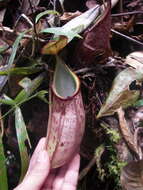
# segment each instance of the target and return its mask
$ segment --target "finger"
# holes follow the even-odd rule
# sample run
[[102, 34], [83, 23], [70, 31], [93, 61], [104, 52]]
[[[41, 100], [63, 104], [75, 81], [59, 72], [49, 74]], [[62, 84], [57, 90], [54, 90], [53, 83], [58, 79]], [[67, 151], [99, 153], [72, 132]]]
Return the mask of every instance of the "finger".
[[65, 175], [64, 181], [62, 186], [62, 190], [68, 190], [66, 189], [71, 190], [76, 190], [77, 183], [78, 179], [79, 172], [80, 162], [80, 156], [78, 155], [76, 155], [73, 159], [71, 163], [69, 165], [67, 171]]
[[[71, 187], [71, 185], [73, 186], [74, 184], [74, 189], [75, 189], [77, 182], [79, 169], [80, 163], [80, 156], [78, 155], [76, 155], [70, 163], [60, 168], [59, 172], [57, 174], [55, 179], [53, 183], [53, 190], [62, 190], [60, 189], [65, 190], [67, 190], [66, 188], [64, 189], [63, 186], [63, 185], [65, 186], [66, 184], [66, 186], [70, 184]], [[71, 190], [69, 188], [68, 190]]]
[[45, 139], [44, 137], [40, 139], [40, 142], [39, 140], [37, 147], [36, 145], [36, 149], [35, 149], [30, 161], [29, 167], [26, 175], [28, 175], [28, 174], [35, 164], [39, 153], [39, 151], [44, 150], [45, 144], [46, 137]]
[[41, 188], [45, 181], [49, 173], [50, 166], [49, 162], [50, 164], [49, 157], [47, 151], [43, 150], [41, 152], [40, 150], [34, 166], [32, 168], [28, 174], [24, 179], [23, 182], [14, 190], [25, 190], [29, 189], [34, 190], [39, 190]]
[[65, 174], [67, 169], [67, 165], [64, 166], [60, 168], [56, 170], [58, 170], [58, 171], [55, 178], [53, 182], [53, 190], [61, 190], [62, 185], [63, 185]]
[[46, 179], [44, 183], [44, 184], [40, 190], [52, 190], [53, 188], [52, 189], [54, 178], [55, 180], [56, 172], [54, 169], [51, 173], [50, 171], [50, 173]]

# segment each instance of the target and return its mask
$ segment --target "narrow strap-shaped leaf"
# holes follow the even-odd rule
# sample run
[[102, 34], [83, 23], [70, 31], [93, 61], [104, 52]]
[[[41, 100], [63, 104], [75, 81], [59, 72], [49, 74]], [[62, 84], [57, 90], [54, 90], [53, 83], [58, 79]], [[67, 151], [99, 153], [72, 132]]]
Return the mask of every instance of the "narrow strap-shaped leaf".
[[45, 11], [40, 13], [36, 16], [35, 23], [37, 23], [40, 19], [42, 17], [49, 14], [55, 14], [59, 15], [60, 14], [56, 11], [52, 10], [47, 10]]
[[16, 39], [12, 47], [12, 50], [11, 55], [8, 62], [8, 66], [12, 66], [13, 62], [15, 58], [16, 54], [20, 41], [23, 37], [26, 32], [22, 32], [24, 33], [20, 33], [18, 37]]
[[[78, 16], [67, 23], [61, 27], [56, 27], [43, 29], [41, 32], [42, 33], [50, 33], [54, 34], [54, 38], [52, 41], [52, 49], [56, 49], [51, 51], [51, 42], [50, 42], [43, 47], [41, 51], [42, 54], [55, 54], [57, 53], [69, 43], [74, 37], [78, 37], [81, 38], [81, 36], [79, 34], [81, 33], [90, 26], [93, 22], [97, 20], [98, 16], [99, 18], [101, 14], [101, 7], [98, 5], [96, 5], [96, 6], [90, 9], [79, 16]], [[60, 37], [63, 36], [67, 38], [67, 41], [63, 43], [59, 42], [64, 40]], [[57, 49], [57, 44], [58, 44], [58, 48]], [[54, 41], [54, 46], [53, 44]], [[50, 52], [49, 50], [50, 47]], [[58, 37], [60, 38], [57, 38]]]
[[8, 190], [7, 174], [6, 167], [6, 157], [5, 159], [3, 144], [1, 134], [0, 136], [0, 190]]
[[27, 83], [26, 87], [27, 85], [27, 88], [23, 89], [16, 97], [14, 101], [15, 101], [16, 104], [20, 104], [18, 103], [22, 102], [28, 98], [41, 84], [44, 78], [45, 74], [43, 73], [41, 74], [33, 80], [34, 81], [29, 82], [29, 86]]
[[18, 143], [20, 155], [21, 161], [21, 171], [20, 178], [19, 182], [21, 182], [27, 170], [29, 162], [29, 156], [28, 158], [27, 148], [25, 144], [27, 140], [28, 142], [29, 140], [28, 135], [26, 127], [21, 111], [19, 107], [16, 107], [15, 112], [15, 122], [16, 132]]
[[48, 102], [45, 96], [47, 96], [45, 95], [49, 93], [45, 90], [43, 90], [39, 91], [37, 94], [36, 92], [36, 97], [38, 97], [38, 98], [46, 103], [48, 103]]
[[[91, 24], [96, 20], [99, 15], [100, 17], [100, 7], [101, 6], [97, 5], [96, 6], [90, 9], [79, 16], [73, 19], [61, 27], [57, 27], [57, 31], [56, 28], [48, 28], [41, 31], [42, 32], [47, 32], [52, 33], [56, 35], [63, 35], [63, 32], [65, 36], [70, 36], [72, 31], [73, 32], [76, 34], [78, 34], [82, 32]], [[70, 42], [74, 36], [69, 40]], [[70, 35], [67, 34], [69, 33]]]
[[45, 75], [43, 72], [42, 74], [41, 74], [33, 80], [33, 81], [28, 78], [24, 78], [21, 82], [20, 80], [20, 84], [24, 89], [16, 96], [17, 97], [13, 100], [7, 96], [5, 95], [4, 94], [3, 99], [0, 99], [0, 103], [2, 104], [6, 104], [12, 106], [12, 108], [1, 117], [1, 119], [8, 115], [10, 113], [15, 110], [16, 107], [18, 107], [25, 102], [26, 102], [33, 98], [37, 97], [44, 101], [44, 102], [48, 103], [45, 96], [48, 92], [46, 91], [42, 91], [36, 92], [36, 93], [32, 95], [33, 92], [39, 87], [43, 80]]
[[[3, 121], [1, 118], [0, 125], [0, 190], [8, 190], [8, 182], [7, 175], [6, 162], [6, 158], [4, 152], [3, 141], [2, 139], [4, 131]], [[0, 116], [1, 114], [1, 109], [0, 111]]]
[[[8, 67], [10, 68], [12, 65], [14, 61], [16, 54], [20, 41], [23, 37], [26, 32], [24, 32], [20, 34], [16, 39], [12, 47], [12, 50], [11, 55], [8, 61]], [[8, 79], [8, 76], [0, 76], [0, 92], [6, 83]]]
[[[42, 30], [41, 32], [44, 33], [48, 33], [55, 34], [55, 38], [58, 36], [66, 36], [68, 39], [68, 43], [70, 41], [75, 37], [80, 37], [77, 32], [72, 30], [67, 30], [67, 32], [64, 28], [60, 27], [53, 27], [51, 28], [47, 28]], [[80, 28], [81, 28], [82, 24], [81, 24], [77, 27]]]
[[11, 105], [15, 105], [13, 101], [2, 99], [0, 99], [0, 103], [2, 104]]
[[28, 75], [36, 73], [42, 70], [42, 69], [43, 68], [34, 66], [30, 66], [28, 67], [22, 67], [8, 68], [10, 67], [3, 69], [5, 70], [0, 70], [0, 75], [9, 75], [7, 74], [16, 75]]
[[[98, 5], [97, 5], [92, 8], [88, 10], [82, 14], [71, 20], [63, 26], [62, 25], [63, 30], [64, 28], [66, 32], [67, 31], [71, 30], [76, 32], [79, 33], [83, 32], [86, 29], [100, 16], [101, 16], [101, 7]], [[82, 25], [82, 27], [78, 27], [80, 26]]]

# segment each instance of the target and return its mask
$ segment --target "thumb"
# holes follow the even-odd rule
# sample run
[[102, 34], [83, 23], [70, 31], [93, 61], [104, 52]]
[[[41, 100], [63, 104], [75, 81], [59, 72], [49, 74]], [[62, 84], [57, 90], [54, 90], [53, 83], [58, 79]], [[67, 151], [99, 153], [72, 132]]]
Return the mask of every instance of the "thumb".
[[17, 190], [28, 190], [26, 189], [39, 190], [41, 188], [49, 173], [50, 167], [50, 163], [48, 154], [46, 150], [41, 150], [43, 151], [40, 151], [38, 155], [35, 163], [28, 174], [24, 179], [22, 183], [16, 188], [14, 189]]

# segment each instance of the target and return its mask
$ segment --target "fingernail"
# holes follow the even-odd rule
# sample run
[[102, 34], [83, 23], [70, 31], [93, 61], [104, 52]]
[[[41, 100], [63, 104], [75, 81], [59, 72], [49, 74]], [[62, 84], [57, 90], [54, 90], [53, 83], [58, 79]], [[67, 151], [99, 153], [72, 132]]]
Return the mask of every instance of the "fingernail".
[[43, 163], [44, 161], [46, 163], [48, 160], [48, 155], [47, 151], [43, 150], [41, 151], [40, 151], [38, 155], [37, 162]]

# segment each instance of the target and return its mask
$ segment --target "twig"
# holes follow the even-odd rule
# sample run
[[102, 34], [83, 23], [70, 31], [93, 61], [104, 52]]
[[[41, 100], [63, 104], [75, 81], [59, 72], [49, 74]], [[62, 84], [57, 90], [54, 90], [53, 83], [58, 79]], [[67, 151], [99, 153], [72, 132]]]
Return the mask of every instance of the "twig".
[[[4, 126], [3, 121], [4, 120], [0, 119], [0, 136], [3, 137], [4, 133]], [[0, 110], [0, 118], [2, 116], [1, 111], [1, 107]]]
[[96, 67], [88, 68], [87, 67], [74, 71], [76, 74], [85, 73], [89, 71], [91, 71], [95, 69], [96, 69]]
[[15, 29], [19, 22], [21, 18], [24, 18], [27, 23], [32, 27], [33, 27], [33, 23], [31, 21], [25, 14], [21, 14], [18, 19], [17, 18], [14, 28], [14, 32], [15, 30]]
[[130, 12], [125, 12], [114, 14], [111, 15], [112, 17], [121, 16], [131, 15], [136, 14], [143, 14], [143, 11], [134, 11]]
[[55, 12], [56, 8], [56, 0], [53, 0], [53, 9]]
[[105, 149], [104, 145], [102, 144], [96, 148], [95, 152], [93, 157], [86, 167], [81, 171], [79, 176], [79, 180], [82, 180], [84, 176], [85, 177], [89, 171], [95, 164], [95, 162], [98, 169], [100, 175], [101, 173], [101, 167], [100, 163], [101, 157]]
[[87, 166], [86, 165], [86, 169], [85, 167], [81, 172], [79, 176], [79, 180], [82, 180], [87, 174], [91, 168], [95, 165], [96, 161], [96, 156], [94, 156]]
[[136, 40], [133, 38], [121, 33], [113, 29], [111, 29], [112, 32], [124, 38], [137, 44], [143, 46], [143, 43], [137, 40]]

